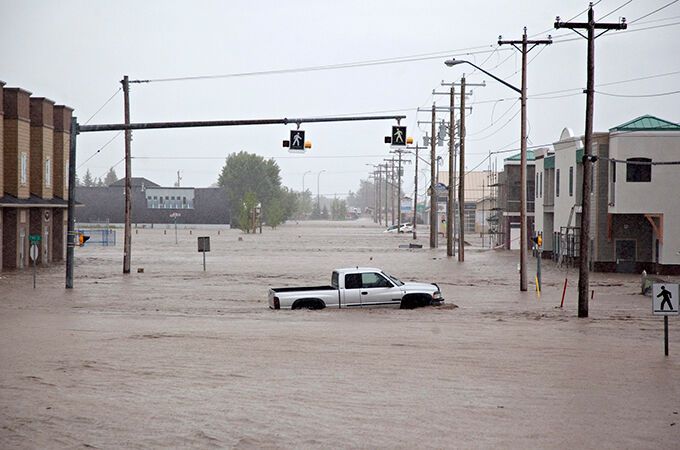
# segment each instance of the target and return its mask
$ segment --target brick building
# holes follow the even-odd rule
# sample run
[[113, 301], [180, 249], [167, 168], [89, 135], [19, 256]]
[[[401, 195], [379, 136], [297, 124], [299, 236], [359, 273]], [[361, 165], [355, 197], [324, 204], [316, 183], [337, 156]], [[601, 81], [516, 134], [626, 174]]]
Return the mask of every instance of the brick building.
[[20, 88], [6, 88], [4, 82], [0, 82], [0, 194], [0, 270], [21, 269], [29, 265], [29, 235], [40, 236], [37, 264], [45, 266], [65, 258], [68, 186], [67, 171], [72, 109], [41, 97], [31, 97], [31, 93]]

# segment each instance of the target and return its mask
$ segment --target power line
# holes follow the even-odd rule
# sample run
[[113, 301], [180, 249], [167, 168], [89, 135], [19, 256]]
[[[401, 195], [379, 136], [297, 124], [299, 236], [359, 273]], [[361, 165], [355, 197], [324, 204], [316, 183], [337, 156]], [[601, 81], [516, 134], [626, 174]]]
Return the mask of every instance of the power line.
[[107, 142], [101, 147], [97, 150], [89, 157], [78, 166], [77, 169], [80, 169], [83, 165], [89, 161], [95, 156], [98, 154], [105, 148], [114, 140], [123, 133], [119, 132], [115, 135]]
[[596, 93], [601, 95], [617, 97], [632, 98], [643, 98], [656, 97], [676, 94], [680, 93], [680, 89], [675, 91], [663, 92], [662, 93], [646, 94], [632, 95], [620, 94], [608, 93], [599, 91], [595, 91]]
[[606, 14], [600, 17], [599, 16], [599, 20], [602, 20], [614, 13], [623, 8], [629, 4], [632, 3], [633, 0], [628, 0], [628, 1], [618, 7]]
[[466, 56], [494, 52], [493, 45], [484, 45], [459, 49], [397, 57], [358, 61], [333, 64], [282, 69], [274, 69], [259, 71], [244, 72], [224, 74], [204, 75], [137, 80], [131, 80], [130, 83], [151, 83], [215, 79], [270, 75], [318, 71], [363, 67], [389, 64], [393, 64], [438, 59], [447, 56]]
[[638, 21], [656, 13], [676, 3], [680, 0], [674, 0], [670, 2], [657, 9], [630, 22], [628, 24], [632, 24]]
[[87, 120], [84, 124], [85, 125], [89, 123], [109, 102], [122, 90], [122, 88], [118, 88], [109, 99], [105, 101], [103, 105], [93, 114]]

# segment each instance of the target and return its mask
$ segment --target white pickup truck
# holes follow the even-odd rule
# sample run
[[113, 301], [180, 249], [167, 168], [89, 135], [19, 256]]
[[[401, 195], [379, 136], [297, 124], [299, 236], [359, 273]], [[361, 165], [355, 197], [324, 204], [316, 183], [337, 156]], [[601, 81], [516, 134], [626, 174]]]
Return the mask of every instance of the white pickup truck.
[[327, 307], [336, 308], [348, 308], [382, 306], [398, 306], [403, 309], [410, 309], [420, 306], [439, 305], [444, 302], [439, 287], [435, 284], [409, 282], [405, 283], [377, 268], [367, 268], [356, 267], [336, 270], [332, 272], [331, 286], [273, 288], [269, 290], [268, 302], [271, 309], [322, 309]]

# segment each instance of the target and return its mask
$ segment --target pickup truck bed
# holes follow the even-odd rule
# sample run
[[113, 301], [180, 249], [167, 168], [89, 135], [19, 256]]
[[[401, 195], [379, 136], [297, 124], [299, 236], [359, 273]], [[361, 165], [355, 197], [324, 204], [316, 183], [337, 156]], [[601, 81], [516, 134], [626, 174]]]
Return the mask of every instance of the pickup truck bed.
[[274, 288], [270, 289], [276, 293], [297, 292], [315, 291], [332, 290], [338, 290], [332, 286], [326, 285], [328, 286], [306, 287], [294, 287]]

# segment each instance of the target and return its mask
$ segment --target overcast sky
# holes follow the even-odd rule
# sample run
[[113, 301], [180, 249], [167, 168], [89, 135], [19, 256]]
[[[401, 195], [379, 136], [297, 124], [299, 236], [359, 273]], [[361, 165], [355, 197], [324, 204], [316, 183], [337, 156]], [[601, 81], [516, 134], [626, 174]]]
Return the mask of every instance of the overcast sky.
[[[294, 1], [74, 1], [0, 0], [0, 80], [74, 108], [80, 124], [85, 123], [116, 92], [113, 98], [89, 123], [122, 123], [123, 98], [119, 82], [126, 73], [132, 80], [251, 73], [386, 60], [390, 63], [317, 70], [131, 85], [131, 122], [334, 116], [371, 113], [407, 115], [408, 135], [420, 140], [429, 126], [416, 123], [429, 120], [429, 113], [416, 114], [416, 108], [448, 104], [448, 97], [431, 95], [441, 82], [457, 80], [466, 72], [469, 82], [488, 84], [474, 89], [467, 118], [467, 168], [488, 168], [488, 152], [519, 147], [519, 106], [516, 93], [466, 66], [444, 67], [446, 58], [468, 59], [519, 87], [520, 54], [509, 46], [497, 47], [497, 38], [520, 39], [524, 25], [533, 38], [555, 37], [554, 45], [532, 50], [528, 69], [530, 145], [548, 144], [557, 140], [564, 126], [582, 134], [584, 126], [585, 96], [578, 91], [586, 85], [586, 42], [572, 31], [551, 29], [557, 15], [565, 21], [585, 11], [589, 3], [583, 0], [539, 1], [381, 1]], [[320, 193], [330, 195], [355, 191], [371, 169], [367, 165], [382, 162], [390, 149], [382, 142], [393, 121], [302, 125], [314, 147], [304, 155], [291, 155], [281, 145], [292, 126], [275, 125], [254, 127], [139, 131], [133, 132], [133, 175], [171, 186], [180, 170], [183, 186], [203, 187], [214, 183], [227, 155], [242, 150], [277, 159], [284, 184], [299, 191], [306, 171], [305, 185], [316, 193], [317, 172], [327, 170], [320, 177]], [[622, 15], [630, 25], [627, 32], [611, 31], [596, 41], [596, 85], [627, 81], [595, 88], [603, 93], [627, 96], [677, 92], [680, 79], [680, 1], [642, 19], [671, 0], [601, 0], [595, 7], [596, 19], [624, 5], [604, 20], [616, 23]], [[680, 121], [679, 95], [622, 97], [600, 94], [595, 97], [595, 131], [603, 131], [646, 113], [676, 122]], [[81, 177], [89, 167], [94, 177], [103, 177], [112, 165], [122, 177], [123, 137], [114, 133], [82, 133], [78, 139], [78, 172]], [[413, 188], [413, 168], [406, 168], [404, 191]], [[543, 96], [537, 94], [573, 89]], [[583, 13], [574, 20], [586, 20]], [[109, 145], [91, 157], [113, 138]]]

